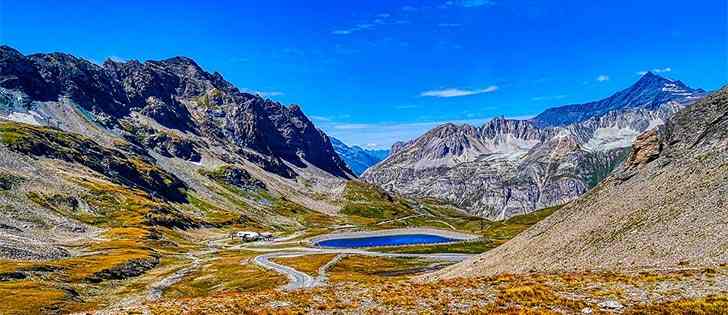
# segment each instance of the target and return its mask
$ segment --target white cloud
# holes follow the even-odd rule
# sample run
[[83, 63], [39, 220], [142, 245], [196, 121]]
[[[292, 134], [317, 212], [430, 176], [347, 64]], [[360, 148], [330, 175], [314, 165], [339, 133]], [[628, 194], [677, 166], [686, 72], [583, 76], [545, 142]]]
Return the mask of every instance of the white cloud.
[[420, 93], [420, 96], [437, 97], [445, 98], [467, 96], [494, 92], [498, 90], [498, 86], [491, 86], [481, 89], [474, 90], [464, 89], [452, 88], [437, 90], [430, 90]]
[[335, 30], [331, 32], [333, 33], [331, 34], [336, 35], [347, 35], [352, 33], [354, 31], [352, 30]]
[[462, 26], [462, 24], [456, 23], [441, 23], [437, 25], [440, 27], [447, 28], [451, 28], [458, 27]]
[[[670, 67], [667, 67], [663, 68], [657, 68], [650, 70], [654, 73], [667, 73], [672, 71], [672, 68]], [[641, 71], [636, 74], [640, 75], [643, 75], [647, 74], [648, 71]]]
[[380, 19], [376, 19], [371, 23], [362, 23], [358, 24], [353, 27], [346, 29], [338, 29], [331, 32], [331, 34], [336, 35], [348, 35], [357, 32], [367, 30], [371, 30], [375, 28], [375, 24], [383, 24], [384, 20]]
[[284, 95], [284, 93], [279, 91], [260, 91], [244, 88], [240, 90], [242, 91], [242, 92], [256, 95], [267, 98], [276, 96], [280, 96]]
[[600, 75], [595, 79], [599, 82], [604, 82], [609, 80], [610, 79], [608, 75], [606, 75], [602, 74], [604, 75]]
[[401, 7], [401, 10], [404, 11], [409, 11], [407, 12], [415, 11], [418, 9], [412, 6], [406, 5], [408, 6], [405, 6]]
[[322, 116], [310, 115], [311, 120], [318, 122], [328, 122], [332, 121], [332, 119], [327, 117]]
[[336, 124], [332, 127], [335, 129], [345, 130], [360, 129], [367, 129], [372, 127], [373, 126], [369, 124], [355, 123], [344, 123], [342, 124]]
[[557, 95], [553, 96], [540, 96], [531, 98], [532, 101], [539, 101], [556, 100], [563, 99], [569, 96], [567, 95]]

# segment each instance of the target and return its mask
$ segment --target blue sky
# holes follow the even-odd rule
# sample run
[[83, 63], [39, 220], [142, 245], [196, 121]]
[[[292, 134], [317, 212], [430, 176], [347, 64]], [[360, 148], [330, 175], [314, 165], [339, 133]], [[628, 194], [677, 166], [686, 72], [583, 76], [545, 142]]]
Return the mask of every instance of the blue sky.
[[728, 13], [725, 0], [665, 1], [524, 1], [493, 0], [373, 1], [218, 1], [214, 4], [178, 1], [29, 1], [0, 0], [0, 41], [25, 53], [64, 51], [99, 63], [108, 58], [127, 60], [161, 59], [181, 54], [196, 59], [207, 71], [218, 71], [241, 89], [257, 92], [286, 104], [297, 103], [322, 130], [350, 144], [384, 148], [399, 140], [408, 140], [439, 124], [449, 122], [480, 124], [495, 116], [527, 118], [555, 105], [585, 102], [602, 98], [638, 80], [640, 71], [653, 70], [698, 88], [716, 89], [728, 82]]

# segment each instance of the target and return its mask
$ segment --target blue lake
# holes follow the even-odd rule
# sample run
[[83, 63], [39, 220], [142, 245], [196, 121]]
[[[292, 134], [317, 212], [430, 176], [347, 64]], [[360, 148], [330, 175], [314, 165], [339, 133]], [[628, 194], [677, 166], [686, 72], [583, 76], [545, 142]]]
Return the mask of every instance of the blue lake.
[[431, 244], [453, 242], [458, 240], [436, 235], [422, 234], [407, 234], [403, 235], [391, 235], [381, 236], [361, 237], [343, 238], [326, 240], [315, 243], [317, 245], [323, 247], [348, 248], [366, 247], [389, 246], [423, 244]]

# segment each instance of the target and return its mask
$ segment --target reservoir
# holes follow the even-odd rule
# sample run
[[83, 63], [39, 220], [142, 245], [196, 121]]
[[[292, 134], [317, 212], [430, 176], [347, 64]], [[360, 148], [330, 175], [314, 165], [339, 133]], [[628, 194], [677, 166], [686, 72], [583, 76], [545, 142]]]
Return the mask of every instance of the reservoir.
[[449, 242], [461, 241], [458, 239], [449, 238], [437, 235], [425, 234], [400, 234], [398, 235], [368, 236], [364, 237], [338, 238], [319, 241], [315, 245], [323, 247], [344, 248], [372, 247], [383, 246], [418, 245], [425, 244], [450, 243]]

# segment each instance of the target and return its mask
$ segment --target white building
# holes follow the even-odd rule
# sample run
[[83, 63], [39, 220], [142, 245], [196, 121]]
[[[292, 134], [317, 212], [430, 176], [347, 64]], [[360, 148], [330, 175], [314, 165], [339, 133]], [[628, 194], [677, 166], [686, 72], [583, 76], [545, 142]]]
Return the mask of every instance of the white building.
[[233, 238], [237, 238], [245, 242], [249, 242], [261, 240], [269, 240], [273, 238], [273, 234], [268, 232], [261, 232], [261, 233], [250, 231], [238, 231], [233, 233], [232, 233], [231, 237]]

